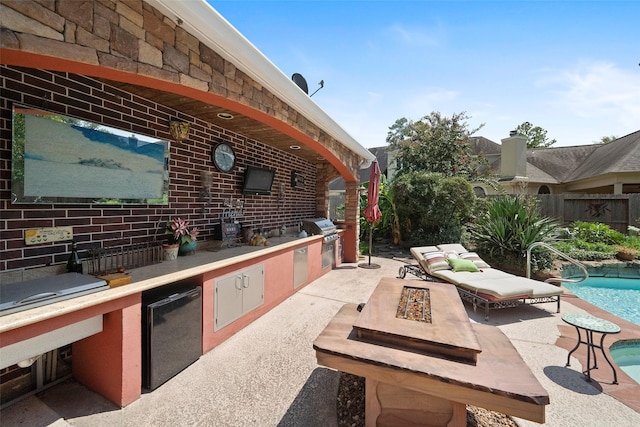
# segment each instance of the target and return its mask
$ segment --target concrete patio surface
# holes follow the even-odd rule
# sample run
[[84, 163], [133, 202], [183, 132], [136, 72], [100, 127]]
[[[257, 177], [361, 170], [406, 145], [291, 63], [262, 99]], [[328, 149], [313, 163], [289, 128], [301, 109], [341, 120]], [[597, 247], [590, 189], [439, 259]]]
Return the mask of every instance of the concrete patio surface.
[[[125, 408], [120, 408], [71, 380], [20, 401], [0, 412], [0, 426], [85, 426], [89, 427], [162, 426], [336, 426], [336, 398], [339, 381], [338, 373], [317, 365], [312, 343], [343, 304], [366, 302], [381, 277], [396, 277], [402, 261], [390, 258], [373, 257], [372, 262], [380, 265], [381, 269], [363, 269], [354, 264], [344, 264], [311, 283], [201, 358], [155, 391], [143, 394], [141, 398]], [[547, 426], [640, 426], [640, 413], [613, 397], [616, 386], [603, 385], [597, 381], [586, 383], [579, 359], [572, 358], [571, 367], [564, 367], [568, 351], [556, 344], [564, 324], [555, 310], [555, 303], [491, 311], [489, 321], [465, 304], [471, 321], [495, 325], [506, 334], [549, 394], [551, 403], [546, 410]], [[561, 312], [585, 313], [585, 308], [564, 298]], [[610, 368], [604, 363], [598, 374], [610, 379]], [[517, 419], [520, 426], [533, 426], [539, 424]], [[406, 280], [419, 280], [408, 274]]]

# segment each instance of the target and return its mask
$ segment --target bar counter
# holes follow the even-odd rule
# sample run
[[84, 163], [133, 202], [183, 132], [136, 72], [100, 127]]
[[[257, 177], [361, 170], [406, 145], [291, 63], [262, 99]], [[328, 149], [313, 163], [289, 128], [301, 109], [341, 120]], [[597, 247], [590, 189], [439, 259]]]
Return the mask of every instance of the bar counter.
[[179, 257], [175, 260], [133, 269], [127, 272], [131, 277], [130, 284], [95, 293], [74, 298], [56, 303], [30, 309], [0, 317], [0, 333], [8, 331], [46, 320], [55, 317], [114, 300], [208, 272], [224, 268], [279, 252], [291, 250], [321, 239], [322, 236], [313, 236], [302, 238], [285, 236], [269, 238], [270, 246], [250, 246], [245, 244], [237, 246], [226, 247], [213, 251], [205, 249], [197, 249], [194, 254]]
[[[0, 317], [0, 347], [6, 356], [19, 347], [18, 355], [24, 355], [24, 347], [41, 349], [38, 354], [72, 342], [73, 363], [72, 367], [74, 379], [118, 405], [123, 407], [138, 399], [141, 393], [141, 378], [142, 294], [146, 291], [186, 280], [202, 289], [202, 354], [206, 353], [295, 293], [300, 286], [304, 286], [331, 270], [331, 266], [322, 267], [323, 236], [315, 235], [303, 238], [290, 236], [269, 238], [269, 246], [232, 246], [216, 250], [198, 249], [195, 253], [160, 263], [127, 271], [132, 283], [10, 314]], [[224, 300], [216, 293], [223, 280], [257, 269], [261, 272], [262, 302], [221, 325], [218, 321], [217, 299]], [[294, 254], [303, 247], [308, 258], [306, 282], [294, 285]], [[83, 325], [89, 325], [95, 329], [85, 334], [72, 335]], [[337, 256], [335, 266], [342, 262]]]

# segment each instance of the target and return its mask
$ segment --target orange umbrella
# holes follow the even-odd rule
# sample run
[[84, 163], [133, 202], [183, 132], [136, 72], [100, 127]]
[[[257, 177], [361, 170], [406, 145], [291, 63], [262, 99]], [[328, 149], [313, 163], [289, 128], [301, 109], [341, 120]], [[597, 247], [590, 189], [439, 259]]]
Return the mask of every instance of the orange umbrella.
[[370, 224], [369, 243], [369, 260], [368, 264], [360, 264], [361, 267], [366, 268], [380, 268], [380, 266], [376, 264], [371, 264], [372, 238], [372, 234], [373, 224], [380, 221], [382, 215], [378, 205], [379, 200], [380, 182], [381, 172], [377, 161], [374, 161], [371, 166], [370, 173], [370, 177], [368, 186], [367, 205], [363, 212], [366, 219]]

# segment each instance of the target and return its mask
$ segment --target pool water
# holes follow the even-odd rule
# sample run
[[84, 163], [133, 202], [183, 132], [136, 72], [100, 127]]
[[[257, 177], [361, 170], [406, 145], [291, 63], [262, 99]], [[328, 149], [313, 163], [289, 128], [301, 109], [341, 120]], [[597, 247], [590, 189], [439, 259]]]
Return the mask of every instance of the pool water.
[[616, 363], [623, 371], [637, 382], [640, 383], [640, 340], [637, 340], [629, 340], [619, 341], [611, 345], [610, 349], [610, 353], [613, 359]]
[[627, 320], [640, 326], [640, 279], [613, 278], [599, 277], [590, 277], [584, 281], [576, 284], [572, 283], [563, 283], [563, 286], [580, 298], [619, 317]]

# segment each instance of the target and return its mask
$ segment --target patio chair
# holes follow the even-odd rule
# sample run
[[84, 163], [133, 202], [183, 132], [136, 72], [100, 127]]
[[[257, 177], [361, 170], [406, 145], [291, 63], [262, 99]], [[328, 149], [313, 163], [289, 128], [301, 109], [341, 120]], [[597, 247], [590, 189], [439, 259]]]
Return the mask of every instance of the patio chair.
[[412, 247], [410, 251], [418, 263], [419, 271], [413, 266], [405, 266], [405, 271], [400, 272], [401, 277], [405, 276], [408, 271], [426, 280], [444, 281], [455, 285], [462, 300], [473, 304], [474, 309], [479, 306], [485, 309], [485, 321], [489, 316], [489, 310], [519, 306], [525, 304], [535, 304], [553, 302], [557, 302], [557, 312], [560, 312], [560, 296], [564, 293], [561, 287], [515, 275], [491, 267], [474, 252], [470, 252], [460, 244], [444, 244], [436, 246]]

